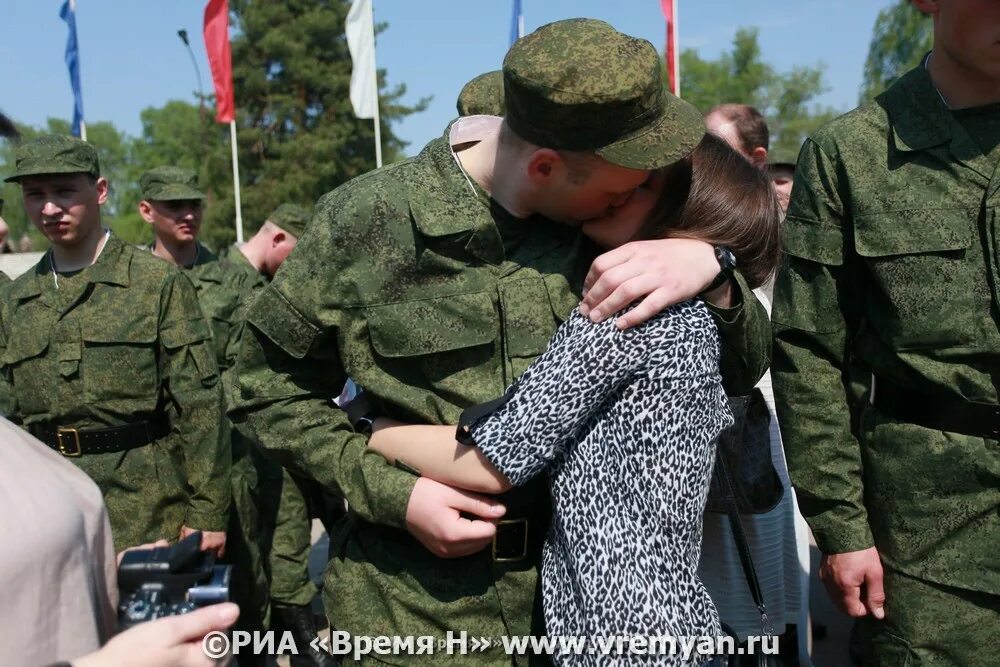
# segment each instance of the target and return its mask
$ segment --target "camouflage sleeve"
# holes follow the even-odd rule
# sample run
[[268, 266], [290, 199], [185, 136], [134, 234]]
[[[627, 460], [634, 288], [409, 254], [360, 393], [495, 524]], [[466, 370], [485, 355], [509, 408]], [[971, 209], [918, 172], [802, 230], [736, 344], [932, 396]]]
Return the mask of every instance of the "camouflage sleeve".
[[172, 437], [177, 439], [189, 494], [189, 506], [185, 520], [187, 527], [209, 531], [226, 531], [231, 497], [230, 477], [232, 460], [228, 428], [224, 428], [224, 413], [221, 384], [209, 326], [202, 314], [194, 287], [185, 276], [177, 272], [166, 281], [162, 292], [160, 317], [161, 371], [172, 420]]
[[790, 473], [801, 510], [824, 553], [859, 551], [873, 545], [863, 500], [861, 447], [851, 428], [856, 390], [850, 383], [857, 370], [851, 368], [848, 347], [851, 330], [857, 325], [856, 303], [850, 284], [851, 243], [836, 163], [811, 139], [802, 149], [796, 171], [796, 180], [783, 236], [786, 257], [777, 277], [772, 315], [775, 330], [773, 382], [778, 417]]
[[271, 284], [261, 293], [249, 310], [234, 379], [230, 416], [239, 431], [260, 444], [277, 461], [294, 473], [316, 481], [341, 493], [353, 510], [366, 520], [399, 527], [405, 527], [405, 512], [416, 477], [390, 466], [380, 454], [367, 446], [366, 439], [354, 431], [346, 416], [331, 400], [339, 394], [347, 378], [342, 365], [332, 331], [319, 328], [292, 305], [276, 284]]
[[262, 446], [276, 460], [292, 472], [340, 493], [364, 520], [404, 528], [406, 508], [417, 477], [392, 466], [353, 429], [346, 415], [331, 400], [339, 395], [347, 378], [336, 339], [355, 279], [362, 279], [375, 265], [367, 251], [358, 259], [345, 250], [346, 239], [372, 225], [373, 197], [362, 196], [342, 199], [339, 190], [321, 199], [309, 227], [272, 282], [259, 293], [248, 310], [231, 390], [230, 417], [238, 430]]
[[733, 305], [727, 309], [707, 304], [719, 331], [721, 342], [720, 368], [726, 393], [731, 396], [748, 395], [771, 364], [771, 341], [772, 337], [770, 321], [766, 310], [753, 293], [742, 276], [737, 271], [733, 287]]

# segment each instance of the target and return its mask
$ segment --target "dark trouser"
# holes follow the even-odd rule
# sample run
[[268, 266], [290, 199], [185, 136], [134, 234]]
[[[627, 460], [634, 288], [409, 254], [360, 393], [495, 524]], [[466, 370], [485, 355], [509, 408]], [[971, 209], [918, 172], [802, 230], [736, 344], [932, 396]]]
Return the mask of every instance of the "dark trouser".
[[862, 618], [858, 628], [861, 664], [868, 666], [887, 666], [938, 665], [952, 667], [992, 666], [997, 664], [996, 636], [1000, 630], [1000, 595], [971, 591], [928, 582], [886, 568], [884, 581], [886, 595], [885, 618], [882, 622], [869, 617]]

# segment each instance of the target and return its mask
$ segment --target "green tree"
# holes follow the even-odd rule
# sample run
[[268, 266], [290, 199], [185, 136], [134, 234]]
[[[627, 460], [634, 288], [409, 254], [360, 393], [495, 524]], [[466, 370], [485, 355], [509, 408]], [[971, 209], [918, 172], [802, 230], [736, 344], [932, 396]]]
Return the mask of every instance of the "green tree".
[[827, 90], [823, 82], [823, 65], [797, 67], [788, 72], [778, 72], [769, 64], [763, 61], [756, 28], [739, 28], [733, 40], [732, 49], [715, 60], [705, 60], [693, 49], [686, 49], [680, 54], [681, 96], [704, 112], [720, 103], [744, 103], [756, 107], [767, 119], [771, 135], [771, 158], [794, 160], [803, 140], [821, 125], [839, 114], [837, 110], [815, 104], [814, 99]]
[[[348, 97], [352, 64], [344, 32], [344, 23], [350, 3], [345, 0], [288, 0], [280, 2], [231, 1], [233, 75], [238, 128], [243, 212], [247, 234], [263, 222], [263, 217], [283, 200], [309, 205], [343, 182], [375, 168], [373, 121], [356, 119]], [[233, 241], [235, 211], [228, 154], [224, 159], [210, 150], [201, 166], [203, 181], [213, 196], [206, 214], [204, 237], [217, 248]], [[400, 158], [405, 144], [392, 133], [392, 122], [426, 107], [426, 98], [411, 107], [400, 102], [407, 89], [402, 84], [388, 90], [385, 71], [379, 70], [381, 130], [385, 163]], [[210, 142], [228, 147], [228, 138], [219, 140], [217, 133]], [[228, 137], [227, 127], [215, 126]]]
[[895, 4], [880, 11], [876, 19], [865, 65], [860, 100], [861, 104], [865, 104], [890, 85], [901, 75], [918, 64], [923, 56], [932, 48], [933, 28], [931, 19], [914, 8], [908, 0], [898, 0]]

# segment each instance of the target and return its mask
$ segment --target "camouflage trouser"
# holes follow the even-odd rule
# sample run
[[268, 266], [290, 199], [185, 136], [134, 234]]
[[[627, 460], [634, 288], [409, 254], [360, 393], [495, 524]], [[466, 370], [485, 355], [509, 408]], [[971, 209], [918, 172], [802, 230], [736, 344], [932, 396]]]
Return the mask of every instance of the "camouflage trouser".
[[1000, 596], [950, 587], [914, 578], [885, 568], [886, 616], [882, 622], [869, 617], [862, 619], [857, 629], [862, 665], [889, 666], [937, 665], [953, 667], [997, 665], [997, 654], [994, 642], [1000, 626]]
[[318, 589], [310, 579], [308, 563], [311, 546], [311, 527], [310, 508], [299, 481], [283, 469], [277, 510], [274, 516], [274, 528], [268, 560], [271, 576], [270, 594], [273, 603], [285, 605], [309, 605]]
[[267, 577], [261, 551], [258, 512], [256, 498], [258, 480], [256, 468], [241, 437], [233, 432], [233, 454], [232, 479], [233, 499], [228, 530], [225, 560], [233, 566], [229, 597], [240, 607], [240, 615], [235, 628], [241, 630], [267, 629], [269, 622], [269, 601]]

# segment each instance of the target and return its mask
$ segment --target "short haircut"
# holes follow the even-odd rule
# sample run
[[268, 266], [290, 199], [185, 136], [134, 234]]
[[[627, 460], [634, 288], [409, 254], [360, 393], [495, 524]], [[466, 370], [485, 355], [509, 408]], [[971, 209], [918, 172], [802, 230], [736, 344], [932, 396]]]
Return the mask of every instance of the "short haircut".
[[783, 216], [770, 179], [766, 172], [754, 166], [719, 137], [709, 133], [702, 140], [691, 155], [672, 166], [664, 168], [666, 176], [661, 194], [646, 223], [637, 234], [637, 239], [670, 238], [692, 238], [728, 247], [736, 257], [738, 269], [752, 289], [764, 284], [776, 270], [780, 257], [780, 229]]
[[753, 106], [742, 104], [727, 103], [714, 106], [705, 117], [715, 114], [719, 114], [734, 126], [742, 146], [743, 152], [749, 154], [756, 148], [769, 149], [769, 128], [762, 114]]

